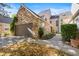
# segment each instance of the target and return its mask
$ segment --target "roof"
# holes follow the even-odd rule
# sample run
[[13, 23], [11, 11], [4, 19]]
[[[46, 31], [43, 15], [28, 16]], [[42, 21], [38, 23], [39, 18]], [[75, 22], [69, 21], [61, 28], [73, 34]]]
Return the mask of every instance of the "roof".
[[27, 10], [33, 15], [37, 18], [38, 18], [43, 21], [41, 17], [30, 9], [24, 5], [21, 5], [20, 9], [21, 8], [23, 7]]
[[0, 15], [0, 22], [3, 23], [11, 23], [12, 22], [12, 18], [7, 17]]
[[65, 16], [71, 16], [72, 15], [71, 11], [66, 11], [61, 13], [60, 14], [60, 15]]
[[49, 9], [42, 11], [38, 13], [40, 16], [46, 14], [51, 15], [51, 10]]
[[49, 18], [52, 19], [59, 18], [59, 16], [58, 15], [54, 15]]

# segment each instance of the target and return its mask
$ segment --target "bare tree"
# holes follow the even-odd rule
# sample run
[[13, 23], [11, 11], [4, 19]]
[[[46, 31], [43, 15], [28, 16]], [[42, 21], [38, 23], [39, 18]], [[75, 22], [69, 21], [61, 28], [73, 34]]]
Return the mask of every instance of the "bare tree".
[[9, 17], [8, 13], [10, 12], [6, 11], [4, 7], [9, 8], [11, 8], [11, 6], [5, 3], [0, 3], [0, 15], [4, 16], [8, 16]]

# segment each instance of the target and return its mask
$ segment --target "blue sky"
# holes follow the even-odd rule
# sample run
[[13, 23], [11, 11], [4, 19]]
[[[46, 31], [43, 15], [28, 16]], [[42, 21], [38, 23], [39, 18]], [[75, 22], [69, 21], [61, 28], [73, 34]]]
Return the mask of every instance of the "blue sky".
[[[71, 3], [25, 3], [26, 8], [27, 7], [38, 14], [38, 13], [42, 11], [50, 8], [53, 16], [53, 14], [58, 14], [63, 12], [66, 11], [70, 11], [71, 9]], [[5, 8], [8, 12], [11, 12], [11, 14], [16, 14], [21, 5], [21, 3], [9, 3], [9, 4], [12, 8], [11, 9]]]

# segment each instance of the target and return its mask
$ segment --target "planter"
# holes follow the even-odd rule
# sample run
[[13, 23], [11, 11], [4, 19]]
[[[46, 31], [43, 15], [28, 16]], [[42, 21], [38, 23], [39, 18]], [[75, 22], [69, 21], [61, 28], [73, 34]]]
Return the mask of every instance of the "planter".
[[78, 48], [79, 46], [79, 39], [71, 39], [71, 46], [76, 47], [74, 48]]

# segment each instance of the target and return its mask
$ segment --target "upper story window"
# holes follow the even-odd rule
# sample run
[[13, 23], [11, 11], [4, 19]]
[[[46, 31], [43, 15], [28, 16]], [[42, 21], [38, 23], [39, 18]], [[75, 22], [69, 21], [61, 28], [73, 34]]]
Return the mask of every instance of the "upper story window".
[[9, 30], [9, 28], [5, 28], [5, 30]]
[[49, 22], [52, 23], [52, 21]]
[[47, 18], [43, 15], [43, 16], [40, 17], [44, 19], [45, 19]]

